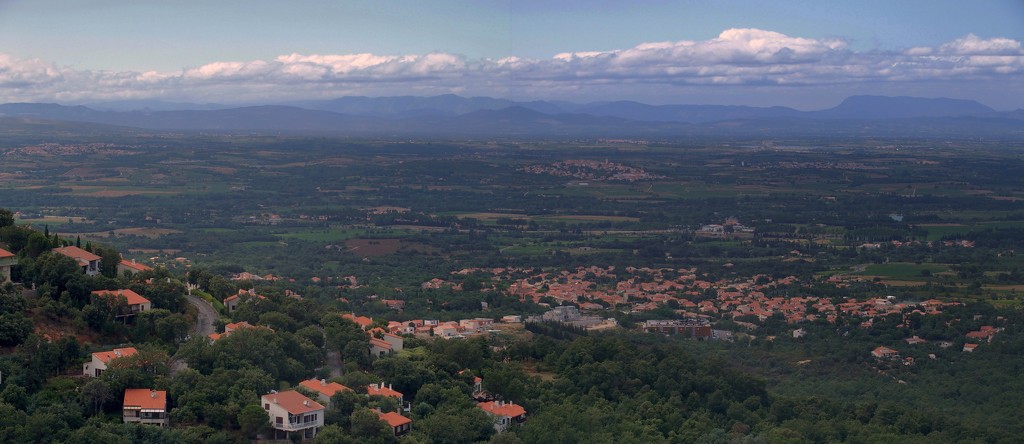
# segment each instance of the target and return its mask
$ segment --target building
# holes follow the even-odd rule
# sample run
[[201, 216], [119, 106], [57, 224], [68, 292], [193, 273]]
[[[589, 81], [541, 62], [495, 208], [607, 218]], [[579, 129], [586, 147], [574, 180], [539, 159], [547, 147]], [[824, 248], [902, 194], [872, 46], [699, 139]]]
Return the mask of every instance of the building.
[[12, 281], [11, 280], [11, 269], [16, 263], [16, 256], [12, 253], [4, 249], [0, 249], [0, 284]]
[[115, 318], [122, 318], [132, 316], [138, 313], [151, 310], [152, 309], [151, 302], [144, 297], [129, 289], [121, 289], [117, 290], [102, 290], [94, 291], [90, 294], [95, 298], [100, 297], [122, 297], [126, 299], [128, 307], [128, 312], [115, 315]]
[[261, 397], [261, 403], [264, 409], [268, 414], [271, 425], [275, 432], [274, 439], [287, 439], [289, 433], [300, 433], [302, 437], [307, 439], [314, 438], [324, 423], [324, 406], [310, 399], [296, 391], [272, 392]]
[[148, 389], [126, 389], [124, 394], [123, 405], [123, 423], [137, 423], [158, 425], [162, 427], [168, 426], [167, 403], [167, 392]]
[[877, 359], [889, 359], [891, 360], [900, 359], [900, 355], [898, 351], [884, 346], [879, 346], [871, 352], [872, 356]]
[[412, 420], [395, 412], [381, 413], [378, 411], [377, 413], [380, 419], [388, 424], [392, 429], [395, 437], [398, 437], [410, 433]]
[[390, 343], [380, 339], [371, 337], [369, 340], [369, 354], [374, 357], [380, 357], [393, 352], [394, 351], [393, 347]]
[[265, 300], [267, 298], [255, 293], [254, 289], [246, 290], [241, 290], [241, 288], [238, 293], [222, 300], [226, 310], [230, 313], [236, 310], [238, 305], [242, 302], [257, 299]]
[[712, 329], [709, 321], [701, 318], [686, 318], [679, 320], [649, 320], [644, 323], [641, 328], [648, 333], [654, 333], [670, 335], [674, 335], [679, 334], [694, 338], [703, 339], [712, 337]]
[[373, 321], [371, 318], [363, 316], [356, 316], [353, 312], [348, 314], [343, 314], [342, 317], [343, 319], [347, 319], [358, 324], [364, 331], [372, 327]]
[[526, 418], [526, 413], [524, 408], [511, 402], [499, 401], [483, 402], [478, 404], [479, 407], [493, 417], [495, 430], [501, 432], [513, 425], [525, 422]]
[[89, 276], [94, 276], [99, 274], [100, 270], [100, 263], [101, 257], [80, 248], [72, 246], [53, 249], [52, 251], [74, 259], [85, 274]]
[[318, 399], [325, 405], [329, 406], [331, 397], [338, 393], [347, 391], [351, 392], [352, 389], [336, 382], [328, 382], [323, 379], [308, 379], [300, 382], [300, 386], [310, 390], [318, 394]]
[[139, 273], [152, 270], [152, 268], [143, 264], [138, 263], [134, 261], [121, 260], [116, 267], [117, 275], [120, 276], [130, 276]]
[[98, 377], [105, 371], [112, 360], [131, 356], [136, 354], [137, 350], [131, 346], [126, 348], [120, 348], [109, 351], [93, 353], [91, 361], [87, 362], [83, 365], [83, 375], [93, 377]]

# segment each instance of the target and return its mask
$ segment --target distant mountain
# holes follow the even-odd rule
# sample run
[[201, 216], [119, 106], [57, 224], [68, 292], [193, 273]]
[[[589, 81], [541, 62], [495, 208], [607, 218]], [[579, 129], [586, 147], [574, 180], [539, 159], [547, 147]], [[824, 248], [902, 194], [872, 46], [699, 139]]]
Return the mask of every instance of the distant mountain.
[[363, 136], [450, 136], [631, 137], [718, 136], [767, 137], [799, 136], [846, 137], [886, 136], [985, 137], [1024, 139], [1024, 110], [997, 112], [976, 102], [963, 100], [896, 97], [857, 96], [849, 98], [836, 107], [819, 111], [800, 111], [789, 108], [705, 105], [653, 105], [624, 101], [581, 105], [562, 102], [517, 102], [483, 97], [469, 98], [447, 95], [431, 97], [398, 97], [382, 98], [350, 97], [325, 101], [303, 102], [307, 107], [271, 105], [205, 110], [160, 110], [104, 111], [82, 106], [65, 106], [54, 104], [15, 103], [0, 105], [0, 116], [28, 119], [12, 125], [27, 128], [24, 123], [45, 121], [84, 122], [150, 130], [340, 134]]
[[629, 101], [620, 101], [580, 108], [577, 112], [601, 116], [609, 116], [642, 121], [702, 123], [740, 119], [769, 119], [801, 116], [803, 113], [794, 109], [783, 107], [776, 107], [764, 108], [745, 106], [702, 105], [662, 105], [658, 106]]
[[973, 100], [938, 98], [891, 97], [862, 95], [849, 97], [834, 108], [810, 113], [813, 117], [839, 119], [896, 119], [926, 117], [951, 117], [977, 115], [996, 112], [992, 109]]
[[149, 99], [108, 101], [101, 102], [85, 103], [82, 105], [100, 111], [175, 111], [186, 110], [212, 110], [233, 108], [238, 107], [229, 105], [206, 103], [208, 104], [201, 104], [186, 102], [171, 102]]

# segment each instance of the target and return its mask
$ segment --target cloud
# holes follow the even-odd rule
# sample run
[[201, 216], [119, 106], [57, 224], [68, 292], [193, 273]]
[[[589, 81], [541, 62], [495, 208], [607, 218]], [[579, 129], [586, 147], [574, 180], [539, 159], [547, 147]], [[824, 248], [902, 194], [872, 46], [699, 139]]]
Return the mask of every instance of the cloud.
[[513, 56], [494, 59], [472, 59], [444, 52], [399, 55], [359, 54], [285, 54], [269, 60], [219, 61], [175, 72], [88, 71], [65, 67], [39, 59], [21, 59], [0, 53], [0, 101], [73, 101], [145, 98], [235, 102], [358, 95], [438, 94], [451, 93], [551, 98], [571, 94], [580, 96], [613, 90], [670, 92], [690, 88], [844, 87], [881, 84], [996, 83], [1012, 79], [1019, 84], [1024, 70], [1024, 50], [1019, 41], [1005, 38], [985, 39], [972, 34], [935, 47], [914, 47], [899, 51], [852, 51], [845, 40], [797, 37], [760, 29], [727, 29], [713, 39], [641, 43], [631, 48], [606, 51], [565, 52], [549, 58], [524, 58]]

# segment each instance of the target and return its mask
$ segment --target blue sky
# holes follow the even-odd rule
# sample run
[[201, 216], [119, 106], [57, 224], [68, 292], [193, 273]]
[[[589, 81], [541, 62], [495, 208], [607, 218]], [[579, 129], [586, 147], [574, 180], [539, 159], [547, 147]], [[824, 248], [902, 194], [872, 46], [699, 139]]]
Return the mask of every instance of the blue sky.
[[942, 96], [975, 99], [1000, 109], [1024, 107], [1024, 0], [954, 1], [804, 1], [696, 0], [692, 1], [530, 0], [431, 1], [103, 0], [0, 0], [0, 100], [77, 102], [137, 98], [241, 103], [347, 95], [458, 94], [530, 99], [600, 100], [631, 99], [654, 103], [778, 104], [807, 109], [830, 106], [850, 94]]

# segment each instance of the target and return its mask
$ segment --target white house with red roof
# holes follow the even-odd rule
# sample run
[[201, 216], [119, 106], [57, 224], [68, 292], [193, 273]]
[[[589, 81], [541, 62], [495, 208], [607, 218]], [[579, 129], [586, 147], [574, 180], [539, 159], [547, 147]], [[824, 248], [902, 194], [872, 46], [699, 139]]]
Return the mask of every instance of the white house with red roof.
[[320, 401], [326, 405], [330, 405], [330, 400], [335, 394], [348, 391], [349, 392], [353, 391], [352, 389], [337, 382], [328, 382], [323, 379], [308, 379], [300, 382], [300, 386], [317, 393]]
[[400, 413], [392, 412], [382, 413], [378, 411], [377, 413], [380, 419], [388, 424], [392, 428], [395, 438], [409, 433], [411, 429], [412, 420], [399, 414]]
[[152, 309], [151, 302], [144, 297], [129, 289], [120, 289], [116, 290], [98, 290], [91, 293], [94, 298], [125, 298], [128, 306], [128, 313], [123, 313], [115, 315], [115, 317], [124, 317], [133, 316], [138, 313], [151, 310]]
[[501, 432], [513, 425], [525, 422], [526, 418], [526, 411], [522, 406], [509, 402], [499, 400], [479, 403], [478, 406], [490, 415], [491, 415], [494, 421], [494, 427], [496, 431]]
[[74, 259], [85, 274], [89, 276], [94, 276], [100, 273], [100, 263], [101, 257], [80, 248], [73, 246], [67, 246], [69, 247], [55, 248], [52, 251]]
[[152, 268], [146, 265], [134, 261], [122, 260], [118, 264], [116, 269], [118, 276], [129, 276], [146, 271], [152, 271]]
[[167, 403], [167, 392], [142, 388], [144, 389], [126, 389], [124, 394], [122, 414], [124, 423], [137, 423], [158, 425], [162, 427], [168, 426]]
[[4, 249], [0, 249], [0, 284], [12, 281], [11, 280], [11, 267], [16, 264], [16, 256], [12, 253]]
[[874, 358], [879, 359], [899, 359], [900, 355], [898, 351], [884, 346], [879, 346], [872, 351], [871, 354]]
[[229, 297], [224, 299], [223, 303], [226, 309], [229, 313], [235, 311], [240, 303], [251, 300], [266, 300], [266, 297], [255, 293], [254, 289], [244, 290], [240, 289], [238, 293]]
[[275, 431], [275, 439], [287, 439], [289, 433], [301, 433], [303, 438], [314, 438], [324, 423], [324, 406], [317, 402], [308, 398], [297, 391], [291, 390], [267, 394], [261, 397], [261, 404], [268, 415], [272, 427]]
[[137, 353], [136, 349], [132, 347], [120, 348], [108, 351], [93, 353], [90, 361], [83, 364], [83, 375], [93, 377], [99, 377], [103, 371], [107, 370], [109, 363], [116, 359], [128, 357]]

